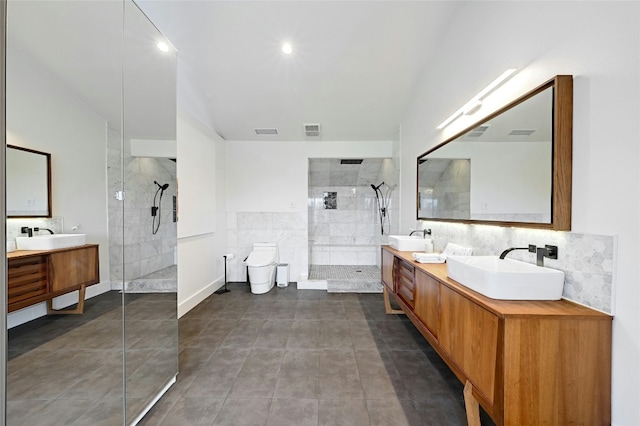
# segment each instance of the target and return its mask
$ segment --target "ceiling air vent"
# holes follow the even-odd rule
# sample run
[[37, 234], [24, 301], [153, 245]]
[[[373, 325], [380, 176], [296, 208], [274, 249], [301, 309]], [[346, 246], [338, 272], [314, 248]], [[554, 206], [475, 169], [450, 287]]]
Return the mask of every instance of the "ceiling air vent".
[[509, 134], [509, 135], [514, 136], [529, 136], [535, 132], [537, 130], [531, 129], [513, 129]]
[[347, 165], [358, 165], [362, 163], [363, 161], [363, 159], [341, 159], [340, 164]]
[[273, 128], [255, 128], [254, 130], [257, 135], [277, 135], [278, 133], [277, 129]]
[[320, 124], [304, 124], [304, 128], [305, 134], [308, 137], [319, 137], [321, 133], [320, 126]]
[[484, 133], [489, 127], [490, 126], [486, 125], [484, 126], [479, 126], [475, 128], [468, 132], [466, 136], [471, 137], [479, 137], [483, 135]]

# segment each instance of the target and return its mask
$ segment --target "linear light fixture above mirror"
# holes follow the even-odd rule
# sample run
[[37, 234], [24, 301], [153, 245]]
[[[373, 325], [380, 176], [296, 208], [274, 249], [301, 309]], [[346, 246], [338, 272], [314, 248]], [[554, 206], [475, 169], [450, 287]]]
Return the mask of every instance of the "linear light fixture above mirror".
[[464, 115], [470, 115], [478, 111], [481, 107], [483, 99], [505, 82], [518, 70], [516, 69], [508, 69], [493, 81], [459, 109], [439, 125], [437, 128], [439, 130], [443, 129], [461, 116]]

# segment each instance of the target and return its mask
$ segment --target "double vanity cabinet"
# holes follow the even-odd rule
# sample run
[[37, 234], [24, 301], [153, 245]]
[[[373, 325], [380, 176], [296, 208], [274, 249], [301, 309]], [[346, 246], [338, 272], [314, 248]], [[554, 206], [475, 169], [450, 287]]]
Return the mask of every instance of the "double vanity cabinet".
[[82, 246], [50, 250], [22, 250], [8, 253], [8, 313], [47, 300], [49, 313], [57, 313], [52, 307], [52, 298], [74, 291], [79, 290], [79, 301], [76, 310], [58, 311], [62, 313], [83, 313], [85, 291], [86, 287], [99, 282], [99, 252], [97, 244], [88, 244]]
[[381, 270], [387, 312], [390, 313], [389, 297], [393, 298], [416, 327], [465, 385], [464, 394], [469, 424], [479, 424], [479, 403], [498, 425], [558, 425], [563, 424], [604, 425], [611, 423], [611, 347], [612, 317], [566, 300], [554, 301], [507, 301], [490, 299], [448, 278], [445, 264], [420, 264], [415, 262], [409, 252], [400, 252], [383, 245]]

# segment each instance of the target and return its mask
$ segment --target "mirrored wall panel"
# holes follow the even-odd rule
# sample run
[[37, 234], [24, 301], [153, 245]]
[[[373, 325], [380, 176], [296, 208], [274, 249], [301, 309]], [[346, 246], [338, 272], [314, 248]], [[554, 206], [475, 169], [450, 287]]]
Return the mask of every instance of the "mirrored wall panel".
[[42, 170], [18, 177], [17, 195], [29, 208], [48, 198], [48, 215], [21, 214], [7, 220], [7, 242], [15, 244], [8, 256], [7, 292], [8, 300], [7, 424], [77, 424], [110, 425], [135, 424], [177, 374], [177, 341], [174, 197], [176, 193], [175, 130], [176, 52], [157, 49], [162, 36], [133, 2], [28, 1], [8, 3], [7, 78], [7, 144], [50, 155], [50, 194], [26, 188], [30, 180], [42, 181]]
[[[135, 422], [158, 393], [176, 377], [178, 357], [177, 285], [177, 227], [175, 209], [177, 192], [176, 175], [176, 51], [134, 3], [126, 2], [124, 12], [124, 123], [122, 135], [122, 169], [114, 174], [121, 174], [125, 195], [122, 228], [122, 258], [115, 258], [116, 262], [122, 261], [124, 276], [126, 411], [127, 424]], [[114, 248], [121, 247], [118, 240]]]

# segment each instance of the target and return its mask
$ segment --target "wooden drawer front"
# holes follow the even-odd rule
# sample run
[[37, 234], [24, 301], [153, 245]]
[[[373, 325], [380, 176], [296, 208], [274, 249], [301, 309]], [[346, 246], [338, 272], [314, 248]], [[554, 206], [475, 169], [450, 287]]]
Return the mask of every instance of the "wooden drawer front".
[[62, 252], [54, 253], [50, 255], [51, 271], [51, 291], [56, 292], [71, 287], [79, 286], [83, 284], [87, 285], [99, 282], [98, 255], [98, 246], [91, 246]]
[[449, 355], [451, 359], [464, 373], [470, 380], [476, 389], [480, 391], [489, 402], [493, 403], [497, 362], [499, 320], [497, 316], [479, 306], [445, 286], [441, 286], [440, 291], [441, 302], [440, 331], [438, 339], [442, 347]]
[[391, 291], [395, 292], [394, 284], [393, 279], [394, 255], [383, 248], [381, 258], [381, 272], [382, 280], [383, 284], [387, 286]]
[[10, 305], [24, 301], [35, 297], [44, 295], [48, 292], [47, 279], [47, 256], [31, 256], [29, 257], [10, 260], [8, 264], [8, 304]]
[[415, 270], [415, 304], [414, 309], [417, 316], [421, 321], [436, 338], [438, 337], [439, 323], [440, 283], [436, 280], [423, 272]]
[[396, 277], [396, 292], [409, 306], [414, 307], [414, 266], [408, 263], [400, 260], [397, 262]]

